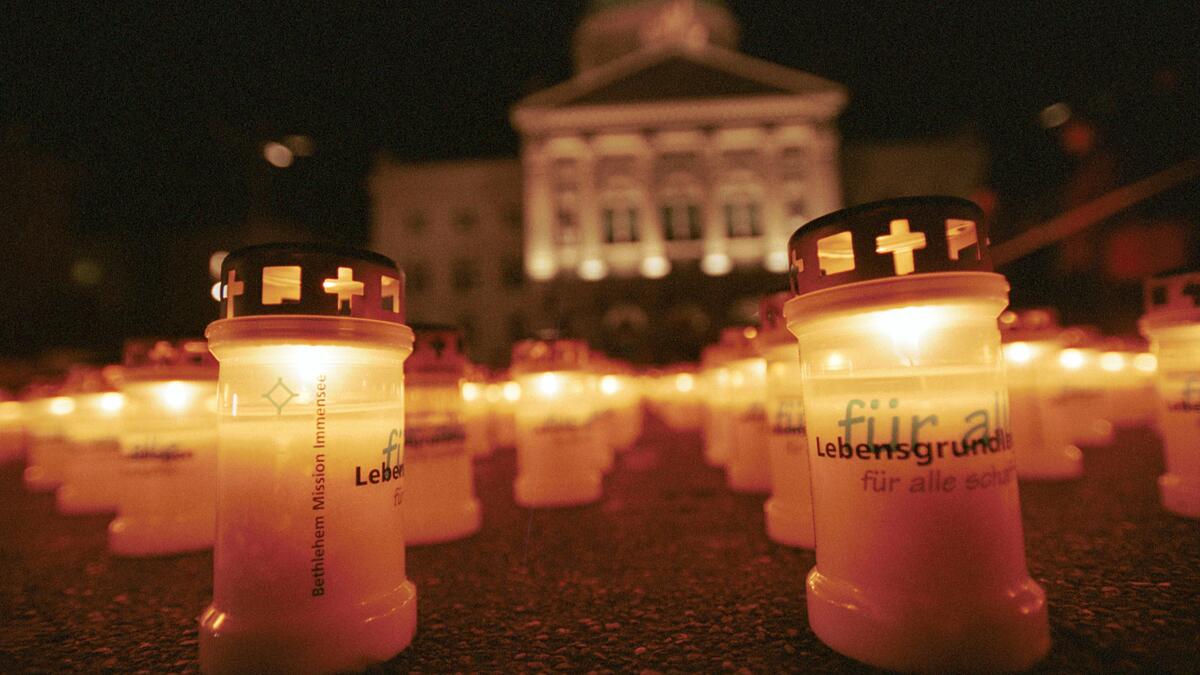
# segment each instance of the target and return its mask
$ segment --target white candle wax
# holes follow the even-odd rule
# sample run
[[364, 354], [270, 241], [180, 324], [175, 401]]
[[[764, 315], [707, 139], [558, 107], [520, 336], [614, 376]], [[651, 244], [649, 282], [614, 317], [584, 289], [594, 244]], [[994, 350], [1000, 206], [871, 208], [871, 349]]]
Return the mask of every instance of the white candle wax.
[[125, 424], [120, 435], [119, 481], [124, 488], [118, 502], [118, 514], [108, 527], [108, 547], [114, 554], [134, 557], [168, 555], [211, 548], [214, 542], [216, 510], [216, 471], [217, 437], [215, 400], [217, 383], [213, 380], [172, 380], [132, 377], [121, 386], [126, 399]]
[[1057, 343], [1046, 340], [1020, 341], [1006, 344], [1004, 349], [1010, 406], [1011, 429], [1014, 439], [1014, 452], [1019, 477], [1031, 479], [1067, 479], [1081, 477], [1083, 470], [1082, 453], [1072, 442], [1071, 425], [1058, 416], [1051, 400], [1061, 392], [1055, 376], [1059, 351]]
[[772, 494], [764, 506], [767, 534], [773, 541], [787, 545], [811, 549], [815, 545], [810, 471], [807, 450], [807, 431], [803, 401], [803, 383], [797, 348], [794, 342], [773, 347], [765, 352], [767, 363], [767, 416]]
[[474, 381], [464, 381], [461, 386], [461, 391], [463, 414], [463, 423], [467, 452], [476, 457], [481, 457], [491, 455], [493, 449], [489, 437], [489, 419], [488, 404], [484, 394], [484, 383]]
[[220, 363], [219, 402], [218, 509], [213, 602], [201, 620], [201, 666], [205, 671], [259, 671], [322, 672], [358, 669], [389, 659], [410, 643], [416, 627], [416, 590], [406, 576], [403, 529], [404, 467], [403, 361], [411, 349], [411, 334], [401, 325], [326, 317], [254, 317], [250, 320], [295, 324], [307, 334], [336, 333], [344, 339], [315, 339], [303, 344], [233, 337], [236, 320], [209, 327], [210, 344]]
[[704, 398], [703, 436], [704, 444], [704, 456], [707, 463], [712, 466], [723, 466], [728, 460], [732, 435], [732, 423], [730, 405], [728, 398], [730, 382], [730, 370], [722, 365], [707, 366], [702, 375], [703, 380]]
[[478, 531], [481, 521], [480, 504], [474, 493], [473, 468], [471, 456], [466, 447], [466, 430], [461, 416], [462, 400], [457, 380], [426, 378], [415, 373], [408, 376], [406, 410], [404, 532], [406, 541], [411, 544], [434, 543], [462, 538]]
[[595, 423], [591, 398], [592, 389], [585, 374], [575, 371], [546, 371], [521, 375], [517, 381], [521, 388], [522, 397], [516, 413], [518, 475], [513, 486], [516, 502], [527, 507], [548, 507], [590, 503], [600, 499], [602, 491], [600, 464], [597, 460], [597, 446], [606, 445]]

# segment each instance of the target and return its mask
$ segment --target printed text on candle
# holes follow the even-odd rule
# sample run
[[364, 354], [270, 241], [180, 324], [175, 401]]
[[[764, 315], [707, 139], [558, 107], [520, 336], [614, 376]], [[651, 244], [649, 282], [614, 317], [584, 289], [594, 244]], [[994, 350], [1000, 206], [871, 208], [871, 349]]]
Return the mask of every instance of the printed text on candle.
[[[325, 488], [325, 454], [317, 451], [314, 455], [313, 471], [312, 508], [315, 513], [314, 518], [314, 531], [312, 548], [311, 571], [313, 582], [311, 594], [314, 598], [324, 596], [325, 576], [325, 517], [321, 512], [325, 510], [326, 493]], [[326, 434], [326, 415], [327, 393], [326, 375], [319, 374], [315, 387], [316, 395], [315, 427], [313, 448], [319, 450], [325, 448]]]
[[[992, 411], [982, 407], [966, 413], [961, 419], [945, 420], [956, 429], [966, 427], [960, 438], [935, 438], [944, 415], [934, 414], [905, 415], [898, 412], [901, 402], [898, 398], [888, 399], [881, 419], [871, 412], [883, 408], [880, 399], [850, 399], [845, 406], [845, 416], [836, 423], [842, 432], [834, 439], [815, 437], [815, 455], [819, 458], [867, 461], [887, 460], [912, 462], [923, 467], [944, 459], [1012, 452], [1012, 434], [1001, 425], [1007, 420], [1006, 403], [996, 391]], [[875, 441], [879, 421], [891, 434], [885, 442]], [[906, 439], [902, 440], [901, 427], [909, 429]], [[864, 433], [865, 441], [855, 443], [859, 433]]]

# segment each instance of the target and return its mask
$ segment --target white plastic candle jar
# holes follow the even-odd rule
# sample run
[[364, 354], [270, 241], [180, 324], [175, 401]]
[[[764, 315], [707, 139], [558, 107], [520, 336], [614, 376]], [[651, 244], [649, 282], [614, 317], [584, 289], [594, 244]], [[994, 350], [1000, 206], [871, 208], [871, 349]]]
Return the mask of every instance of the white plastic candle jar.
[[63, 483], [56, 492], [56, 507], [60, 513], [75, 515], [111, 513], [116, 511], [119, 496], [124, 492], [118, 470], [120, 459], [118, 440], [125, 400], [123, 395], [114, 389], [120, 378], [119, 365], [103, 368], [78, 368], [73, 374], [76, 408], [64, 429], [65, 437], [71, 445], [71, 456], [64, 468]]
[[668, 427], [676, 431], [691, 431], [702, 427], [703, 411], [697, 372], [695, 368], [690, 366], [677, 366], [667, 370], [658, 378], [657, 387], [658, 393], [655, 410]]
[[406, 576], [403, 529], [404, 475], [403, 365], [412, 348], [413, 333], [403, 322], [403, 277], [390, 259], [371, 253], [319, 245], [274, 244], [231, 252], [222, 265], [222, 317], [206, 329], [211, 348], [219, 362], [217, 531], [214, 551], [213, 602], [200, 619], [200, 664], [206, 672], [323, 672], [357, 670], [393, 657], [410, 643], [416, 627], [416, 590]]
[[753, 344], [758, 329], [744, 326], [735, 333], [738, 337], [725, 339], [731, 350], [731, 360], [727, 365], [729, 372], [728, 403], [731, 421], [726, 468], [727, 483], [731, 490], [744, 493], [769, 493], [771, 488], [766, 410], [766, 363]]
[[1197, 441], [1197, 430], [1200, 426], [1200, 303], [1200, 270], [1151, 278], [1146, 285], [1146, 312], [1140, 322], [1140, 330], [1150, 341], [1152, 353], [1157, 357], [1158, 422], [1164, 445], [1166, 472], [1157, 479], [1163, 508], [1175, 514], [1192, 518], [1200, 518], [1200, 445]]
[[448, 541], [468, 536], [479, 529], [481, 521], [480, 502], [475, 496], [472, 458], [467, 449], [460, 385], [466, 362], [459, 350], [460, 334], [452, 327], [414, 325], [415, 343], [413, 354], [406, 363], [406, 409], [404, 535], [409, 545]]
[[595, 421], [591, 378], [587, 370], [588, 349], [582, 341], [556, 339], [523, 341], [514, 347], [513, 372], [522, 394], [516, 410], [517, 454], [517, 475], [513, 486], [516, 503], [526, 507], [556, 507], [591, 503], [599, 500], [602, 494], [601, 470], [596, 448], [605, 442]]
[[23, 472], [24, 487], [31, 492], [53, 492], [60, 487], [64, 478], [72, 447], [65, 436], [65, 426], [77, 407], [73, 397], [65, 394], [61, 387], [41, 382], [30, 387], [26, 405], [28, 429], [26, 465]]
[[468, 368], [460, 387], [462, 401], [463, 421], [467, 451], [474, 457], [488, 457], [493, 451], [489, 436], [489, 407], [485, 394], [486, 380], [477, 369]]
[[216, 419], [217, 367], [203, 339], [173, 341], [157, 340], [129, 340], [124, 347], [122, 394], [125, 402], [121, 431], [118, 479], [123, 488], [118, 503], [118, 515], [108, 526], [108, 549], [116, 555], [136, 557], [169, 555], [212, 548], [215, 535], [217, 438]]
[[489, 409], [489, 436], [492, 447], [514, 447], [516, 443], [516, 411], [522, 396], [520, 384], [505, 375], [497, 378], [486, 386], [484, 393]]
[[1036, 309], [1019, 312], [1006, 312], [1000, 320], [1009, 396], [1010, 425], [1013, 436], [1017, 471], [1019, 478], [1048, 480], [1077, 478], [1083, 474], [1082, 452], [1073, 443], [1072, 426], [1057, 413], [1054, 398], [1062, 392], [1057, 371], [1061, 346], [1057, 338], [1061, 330], [1051, 310]]
[[1092, 346], [1100, 338], [1093, 328], [1073, 327], [1064, 330], [1062, 337], [1064, 348], [1057, 354], [1057, 368], [1052, 368], [1057, 374], [1057, 387], [1048, 403], [1048, 413], [1068, 428], [1074, 442], [1086, 447], [1100, 447], [1108, 445], [1114, 440], [1114, 426], [1107, 418], [1109, 413], [1107, 389], [1109, 377], [1099, 366], [1100, 350]]
[[1049, 650], [1045, 594], [1027, 572], [997, 318], [1007, 302], [1007, 280], [991, 272], [982, 213], [973, 203], [953, 198], [912, 198], [873, 203], [823, 216], [797, 231], [789, 243], [796, 297], [784, 307], [789, 330], [798, 337], [803, 376], [816, 537], [816, 563], [807, 580], [809, 621], [816, 634], [833, 649], [873, 665], [903, 671], [1017, 670], [1029, 667]]
[[596, 383], [599, 396], [596, 400], [598, 408], [598, 422], [602, 428], [603, 434], [613, 452], [623, 452], [632, 448], [642, 433], [643, 423], [639, 385], [628, 365], [604, 358], [593, 367], [598, 377]]
[[766, 361], [766, 417], [768, 440], [771, 495], [764, 505], [767, 536], [777, 543], [810, 549], [814, 547], [812, 501], [803, 399], [802, 377], [796, 340], [787, 330], [782, 317], [783, 304], [793, 296], [789, 291], [766, 297], [760, 305], [761, 328], [755, 342]]
[[705, 461], [712, 466], [724, 466], [728, 460], [732, 435], [732, 422], [729, 409], [730, 373], [728, 366], [730, 359], [730, 349], [727, 345], [718, 343], [705, 348], [702, 354], [703, 429], [704, 453]]

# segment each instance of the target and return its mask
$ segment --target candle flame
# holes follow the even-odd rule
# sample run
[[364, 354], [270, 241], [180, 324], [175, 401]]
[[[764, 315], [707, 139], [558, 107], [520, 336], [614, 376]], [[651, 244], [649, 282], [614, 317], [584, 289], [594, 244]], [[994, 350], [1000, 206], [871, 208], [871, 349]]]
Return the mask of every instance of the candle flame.
[[470, 382], [464, 382], [461, 387], [461, 394], [464, 401], [469, 402], [475, 402], [479, 400], [481, 396], [480, 388], [478, 384]]
[[74, 412], [76, 406], [74, 400], [69, 397], [60, 396], [52, 398], [49, 404], [49, 410], [51, 414], [58, 416], [63, 416], [68, 415]]
[[1157, 369], [1157, 359], [1155, 355], [1151, 353], [1139, 353], [1132, 359], [1133, 367], [1139, 371], [1145, 373], [1154, 373]]
[[1108, 372], [1117, 372], [1123, 370], [1126, 366], [1126, 359], [1120, 352], [1104, 352], [1099, 359], [1099, 364], [1102, 369]]
[[694, 377], [690, 374], [686, 373], [682, 373], [675, 376], [675, 386], [676, 390], [682, 393], [687, 393], [693, 391], [695, 384]]
[[1003, 351], [1005, 359], [1009, 362], [1015, 364], [1024, 364], [1030, 362], [1034, 356], [1035, 351], [1028, 343], [1022, 342], [1015, 342], [1004, 346]]
[[114, 415], [120, 412], [123, 408], [125, 404], [125, 397], [121, 394], [117, 392], [108, 392], [101, 395], [98, 401], [98, 406], [103, 414]]
[[521, 398], [521, 389], [519, 384], [515, 382], [506, 382], [503, 386], [501, 392], [503, 397], [506, 401], [515, 403]]
[[612, 375], [605, 375], [600, 380], [599, 386], [601, 393], [607, 396], [615, 396], [621, 389], [621, 384], [617, 377]]

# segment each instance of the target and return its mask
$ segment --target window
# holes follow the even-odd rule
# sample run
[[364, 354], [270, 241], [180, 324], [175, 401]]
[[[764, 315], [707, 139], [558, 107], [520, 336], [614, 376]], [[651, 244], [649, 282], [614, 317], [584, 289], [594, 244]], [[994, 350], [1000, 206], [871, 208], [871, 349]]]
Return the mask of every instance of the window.
[[501, 279], [504, 286], [508, 288], [518, 288], [522, 286], [524, 282], [524, 267], [522, 259], [518, 257], [510, 256], [503, 259], [501, 266]]
[[661, 212], [664, 236], [667, 241], [676, 241], [697, 240], [702, 237], [702, 224], [699, 204], [684, 202], [677, 202], [662, 205]]
[[468, 232], [472, 230], [477, 223], [478, 217], [474, 210], [468, 209], [463, 209], [456, 212], [452, 221], [457, 230], [464, 232]]
[[479, 272], [473, 260], [461, 258], [454, 261], [452, 268], [452, 287], [458, 291], [468, 291], [476, 288], [479, 284]]
[[427, 289], [429, 284], [429, 276], [428, 267], [423, 263], [418, 262], [404, 265], [404, 269], [406, 277], [406, 292], [419, 293]]
[[748, 237], [756, 237], [762, 234], [760, 218], [760, 206], [758, 202], [750, 199], [733, 199], [725, 203], [724, 208], [726, 231], [727, 236], [731, 238]]
[[640, 238], [637, 207], [610, 207], [602, 210], [602, 220], [606, 243], [638, 242]]

